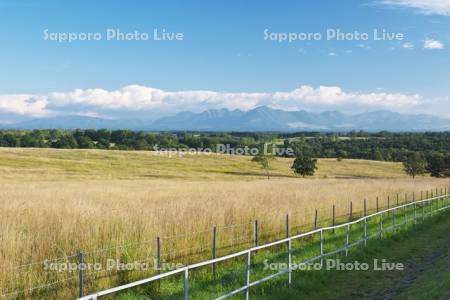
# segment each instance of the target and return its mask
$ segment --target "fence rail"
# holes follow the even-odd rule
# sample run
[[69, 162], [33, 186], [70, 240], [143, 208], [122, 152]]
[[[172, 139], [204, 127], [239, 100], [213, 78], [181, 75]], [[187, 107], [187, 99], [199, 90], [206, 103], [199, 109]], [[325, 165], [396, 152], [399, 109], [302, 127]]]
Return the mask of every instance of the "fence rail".
[[[184, 300], [189, 299], [189, 272], [198, 268], [211, 265], [213, 266], [220, 262], [226, 261], [237, 257], [246, 256], [246, 284], [228, 293], [217, 298], [218, 299], [225, 299], [237, 294], [245, 292], [246, 299], [249, 299], [250, 293], [250, 288], [285, 274], [288, 274], [288, 283], [291, 284], [292, 280], [292, 242], [299, 239], [317, 234], [320, 234], [320, 255], [314, 257], [301, 263], [309, 263], [320, 260], [323, 265], [323, 258], [343, 252], [348, 255], [349, 249], [357, 245], [363, 244], [367, 248], [367, 240], [377, 236], [382, 237], [384, 233], [390, 230], [395, 230], [405, 224], [412, 222], [416, 223], [419, 215], [423, 219], [427, 216], [431, 216], [438, 212], [446, 209], [450, 207], [449, 199], [450, 193], [450, 189], [446, 189], [444, 194], [426, 199], [418, 200], [412, 199], [413, 201], [405, 204], [392, 207], [366, 215], [366, 211], [361, 218], [341, 224], [319, 228], [307, 232], [294, 235], [272, 242], [261, 245], [256, 245], [248, 249], [220, 257], [196, 263], [171, 271], [123, 285], [101, 291], [85, 296], [78, 298], [78, 300], [95, 300], [99, 297], [108, 295], [169, 277], [178, 274], [184, 274]], [[283, 244], [287, 244], [288, 267], [276, 273], [255, 281], [251, 281], [251, 261], [252, 253]], [[345, 229], [346, 233], [345, 246], [329, 252], [324, 252], [324, 232], [329, 231], [333, 232], [338, 229]], [[354, 242], [350, 240], [352, 226], [361, 222], [363, 229], [363, 234]], [[367, 228], [370, 220], [374, 220], [378, 228], [378, 234], [367, 235]], [[388, 216], [393, 215], [393, 226], [384, 226], [384, 218], [387, 213]], [[403, 213], [404, 219], [403, 223], [397, 223], [396, 220], [399, 216], [399, 212]], [[413, 208], [413, 216], [408, 219], [406, 211], [409, 208]], [[431, 204], [431, 209], [428, 213], [424, 211], [424, 207]], [[433, 209], [434, 203], [437, 203], [437, 207]], [[422, 209], [418, 213], [418, 205]], [[439, 208], [439, 201], [441, 204]]]

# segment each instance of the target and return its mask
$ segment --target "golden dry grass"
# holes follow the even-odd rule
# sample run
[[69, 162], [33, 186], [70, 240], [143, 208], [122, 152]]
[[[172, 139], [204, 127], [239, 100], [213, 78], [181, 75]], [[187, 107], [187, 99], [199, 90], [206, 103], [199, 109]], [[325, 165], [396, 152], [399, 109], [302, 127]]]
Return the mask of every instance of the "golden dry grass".
[[[256, 163], [251, 161], [251, 157], [211, 154], [189, 155], [179, 156], [175, 154], [159, 154], [147, 151], [119, 151], [85, 150], [44, 149], [16, 148], [0, 148], [0, 180], [36, 180], [89, 179], [150, 179], [154, 178], [208, 180], [243, 180], [257, 179], [266, 176]], [[400, 163], [368, 161], [366, 160], [344, 160], [340, 162], [334, 159], [324, 159], [319, 161], [315, 178], [332, 177], [404, 177]], [[277, 158], [271, 165], [271, 173], [273, 177], [295, 177], [290, 168], [293, 159]]]
[[[218, 225], [218, 244], [225, 249], [228, 244], [248, 245], [252, 238], [252, 220], [259, 219], [261, 235], [267, 234], [268, 238], [275, 238], [277, 232], [282, 232], [285, 214], [289, 214], [292, 231], [303, 229], [303, 225], [312, 223], [315, 208], [319, 213], [319, 220], [331, 218], [331, 207], [335, 203], [338, 216], [348, 213], [349, 202], [353, 201], [355, 212], [362, 209], [362, 199], [367, 198], [369, 208], [375, 208], [375, 197], [380, 197], [380, 206], [384, 206], [388, 195], [417, 192], [449, 186], [450, 180], [421, 177], [414, 180], [403, 175], [400, 164], [368, 161], [352, 161], [320, 160], [317, 175], [312, 179], [295, 178], [290, 172], [290, 159], [278, 159], [273, 163], [272, 179], [266, 180], [262, 170], [247, 157], [231, 156], [190, 156], [169, 158], [146, 152], [130, 152], [87, 150], [17, 149], [0, 149], [0, 199], [1, 203], [0, 222], [0, 264], [7, 267], [0, 273], [0, 282], [9, 289], [24, 288], [62, 278], [67, 278], [67, 274], [46, 274], [39, 265], [24, 277], [6, 269], [19, 265], [73, 254], [80, 250], [88, 252], [88, 259], [102, 261], [107, 257], [126, 259], [152, 259], [155, 254], [155, 237], [161, 237], [164, 258], [169, 259], [198, 251], [195, 247], [210, 249], [212, 225]], [[90, 250], [110, 247], [135, 242], [124, 252], [122, 248], [116, 248], [93, 255]], [[118, 284], [116, 279], [96, 281], [92, 289]]]

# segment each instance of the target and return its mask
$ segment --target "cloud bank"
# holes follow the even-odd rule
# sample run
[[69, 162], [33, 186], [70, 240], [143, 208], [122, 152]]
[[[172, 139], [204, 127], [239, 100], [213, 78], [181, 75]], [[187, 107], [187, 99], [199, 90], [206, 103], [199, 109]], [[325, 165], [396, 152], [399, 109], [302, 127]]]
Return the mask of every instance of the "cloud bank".
[[34, 118], [64, 115], [77, 115], [98, 116], [110, 118], [145, 117], [169, 115], [181, 111], [190, 111], [197, 112], [212, 109], [222, 108], [248, 110], [263, 105], [286, 110], [323, 110], [338, 109], [349, 112], [382, 109], [388, 109], [402, 112], [408, 109], [422, 104], [424, 98], [417, 94], [388, 93], [380, 92], [367, 93], [357, 92], [348, 92], [337, 86], [320, 86], [316, 88], [311, 86], [305, 85], [291, 91], [267, 93], [263, 92], [241, 93], [232, 93], [202, 90], [182, 91], [165, 91], [160, 89], [138, 85], [129, 85], [116, 90], [94, 89], [77, 89], [67, 92], [53, 92], [45, 94], [12, 94], [0, 95], [0, 117], [6, 114]]
[[396, 8], [407, 8], [412, 9], [421, 14], [428, 15], [435, 15], [450, 16], [450, 0], [383, 0], [381, 1], [377, 1], [374, 3]]

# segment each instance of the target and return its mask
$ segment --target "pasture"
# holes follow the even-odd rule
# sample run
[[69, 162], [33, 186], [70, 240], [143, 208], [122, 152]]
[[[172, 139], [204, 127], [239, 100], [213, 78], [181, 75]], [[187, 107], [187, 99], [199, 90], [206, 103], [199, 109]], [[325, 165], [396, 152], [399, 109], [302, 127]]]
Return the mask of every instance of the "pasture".
[[[212, 226], [218, 227], [218, 242], [226, 252], [251, 243], [252, 222], [257, 219], [261, 225], [261, 235], [270, 241], [283, 232], [285, 214], [289, 214], [291, 224], [302, 230], [312, 225], [316, 208], [319, 220], [329, 220], [333, 204], [338, 216], [347, 214], [351, 201], [355, 213], [362, 210], [362, 200], [366, 197], [369, 211], [375, 208], [375, 198], [379, 197], [379, 207], [386, 207], [388, 195], [393, 201], [398, 192], [402, 202], [405, 193], [412, 194], [450, 185], [450, 180], [420, 177], [413, 180], [402, 173], [402, 164], [359, 160], [319, 160], [316, 176], [306, 179], [295, 177], [290, 169], [292, 159], [278, 158], [271, 165], [271, 179], [267, 179], [263, 170], [248, 157], [223, 155], [161, 155], [145, 151], [121, 151], [0, 148], [0, 211], [1, 262], [4, 267], [0, 274], [1, 285], [7, 291], [29, 288], [59, 278], [50, 276], [34, 266], [24, 279], [18, 274], [7, 270], [29, 263], [64, 257], [73, 258], [79, 250], [92, 254], [101, 249], [114, 249], [103, 253], [101, 257], [121, 258], [125, 254], [121, 245], [134, 245], [127, 248], [126, 254], [129, 260], [155, 257], [155, 237], [161, 237], [163, 255], [168, 259], [172, 257], [186, 257], [186, 261], [203, 258], [194, 254], [205, 250], [208, 255]], [[124, 279], [106, 276], [95, 283], [95, 288], [111, 286]], [[133, 274], [125, 280], [140, 278], [143, 274]]]

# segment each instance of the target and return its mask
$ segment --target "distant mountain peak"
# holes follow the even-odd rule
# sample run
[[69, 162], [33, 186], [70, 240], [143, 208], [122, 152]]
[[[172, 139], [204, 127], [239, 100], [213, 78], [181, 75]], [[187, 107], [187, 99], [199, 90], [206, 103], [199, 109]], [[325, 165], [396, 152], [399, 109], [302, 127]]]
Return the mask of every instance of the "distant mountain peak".
[[[182, 120], [177, 115], [160, 119], [153, 124], [152, 128], [156, 130], [197, 130], [220, 131], [293, 131], [297, 130], [316, 131], [345, 131], [356, 130], [379, 131], [385, 130], [394, 131], [409, 131], [446, 130], [450, 130], [450, 120], [427, 115], [418, 119], [417, 116], [402, 114], [385, 110], [381, 110], [376, 112], [368, 112], [350, 115], [337, 110], [326, 111], [319, 113], [314, 113], [303, 110], [297, 111], [287, 111], [266, 106], [259, 106], [247, 111], [233, 110], [235, 111], [223, 110], [209, 110], [199, 114], [194, 114], [187, 120]], [[202, 117], [207, 111], [208, 119]], [[431, 119], [435, 121], [430, 122]]]
[[425, 114], [417, 115], [411, 115], [385, 110], [366, 112], [350, 115], [337, 110], [325, 111], [318, 113], [309, 112], [304, 110], [296, 111], [287, 111], [266, 106], [259, 106], [247, 111], [243, 111], [238, 109], [230, 110], [226, 108], [205, 110], [199, 113], [184, 111], [172, 116], [159, 118], [155, 121], [148, 119], [124, 119], [112, 120], [86, 116], [68, 116], [36, 119], [18, 123], [0, 125], [1, 128], [33, 129], [48, 129], [52, 128], [71, 129], [79, 128], [84, 129], [88, 128], [97, 129], [101, 128], [141, 130], [170, 131], [174, 130], [181, 131], [191, 130], [196, 131], [276, 131], [280, 132], [305, 131], [349, 131], [354, 130], [377, 131], [443, 131], [450, 130], [450, 120]]

